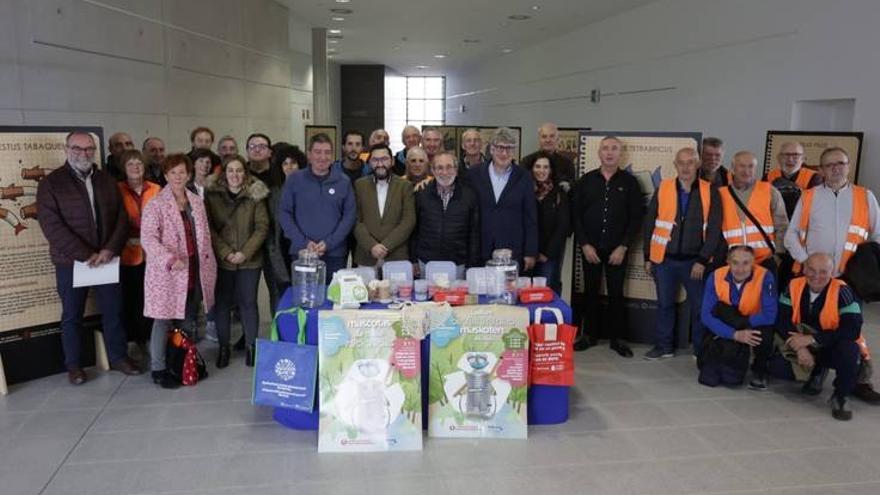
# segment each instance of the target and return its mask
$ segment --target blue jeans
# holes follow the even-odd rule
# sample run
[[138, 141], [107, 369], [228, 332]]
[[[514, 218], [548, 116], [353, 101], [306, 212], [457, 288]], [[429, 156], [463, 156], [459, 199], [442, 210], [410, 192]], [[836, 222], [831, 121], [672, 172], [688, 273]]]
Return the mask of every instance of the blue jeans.
[[[73, 266], [55, 265], [56, 277], [56, 288], [62, 304], [61, 327], [65, 364], [68, 369], [80, 367], [81, 344], [80, 329], [89, 287], [73, 288]], [[122, 305], [122, 289], [119, 283], [94, 286], [98, 308], [101, 313], [103, 338], [110, 363], [115, 363], [127, 357], [127, 337], [121, 321]]]
[[535, 266], [532, 273], [532, 276], [545, 277], [547, 280], [547, 286], [553, 289], [554, 292], [561, 295], [562, 284], [561, 283], [559, 269], [559, 260], [548, 259], [546, 262], [536, 262]]
[[704, 333], [704, 327], [701, 321], [701, 308], [705, 281], [691, 279], [690, 272], [696, 260], [680, 260], [666, 259], [662, 263], [653, 265], [654, 275], [658, 299], [656, 335], [655, 343], [656, 347], [665, 352], [672, 352], [674, 348], [674, 334], [676, 311], [676, 297], [678, 293], [679, 284], [683, 285], [687, 294], [687, 299], [690, 306], [692, 335], [694, 354], [698, 356]]

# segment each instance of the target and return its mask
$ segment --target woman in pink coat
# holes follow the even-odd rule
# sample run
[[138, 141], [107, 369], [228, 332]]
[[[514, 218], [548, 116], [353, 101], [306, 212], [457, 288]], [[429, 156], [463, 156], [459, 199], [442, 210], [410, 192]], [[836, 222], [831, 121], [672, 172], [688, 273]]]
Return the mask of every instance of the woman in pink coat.
[[165, 354], [168, 330], [176, 327], [185, 330], [190, 337], [194, 337], [199, 307], [203, 300], [208, 310], [213, 306], [217, 265], [213, 253], [209, 227], [203, 202], [197, 195], [187, 190], [186, 185], [193, 172], [193, 164], [185, 154], [171, 154], [163, 162], [163, 171], [168, 185], [144, 208], [141, 229], [141, 243], [146, 253], [144, 315], [154, 319], [150, 343], [152, 380], [164, 388], [175, 388], [180, 383], [166, 371]]

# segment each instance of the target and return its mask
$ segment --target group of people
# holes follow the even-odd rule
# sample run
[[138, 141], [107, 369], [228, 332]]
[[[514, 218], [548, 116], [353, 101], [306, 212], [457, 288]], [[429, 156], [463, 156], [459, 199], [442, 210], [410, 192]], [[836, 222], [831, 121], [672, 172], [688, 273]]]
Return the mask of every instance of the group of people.
[[[759, 181], [756, 155], [745, 150], [734, 154], [730, 169], [723, 167], [723, 143], [717, 138], [704, 138], [701, 155], [695, 148], [680, 149], [675, 156], [676, 177], [661, 181], [649, 203], [642, 224], [645, 269], [656, 282], [658, 309], [654, 347], [645, 354], [645, 359], [655, 360], [673, 357], [676, 302], [680, 285], [685, 291], [689, 302], [693, 351], [699, 365], [699, 382], [709, 386], [743, 384], [750, 367], [749, 389], [766, 390], [769, 377], [804, 380], [803, 393], [819, 395], [829, 368], [837, 371], [830, 403], [833, 417], [844, 421], [853, 417], [846, 400], [852, 395], [871, 404], [880, 404], [880, 397], [871, 384], [872, 359], [862, 332], [861, 304], [854, 289], [838, 278], [860, 268], [851, 262], [862, 247], [869, 248], [880, 239], [880, 219], [876, 197], [871, 191], [850, 181], [850, 156], [841, 148], [829, 148], [822, 151], [817, 172], [804, 167], [804, 146], [796, 142], [783, 143], [777, 156], [778, 166]], [[612, 301], [623, 296], [608, 270], [608, 288]], [[629, 221], [640, 218], [638, 209], [620, 215]], [[605, 138], [602, 148], [619, 146], [616, 138]], [[871, 263], [871, 249], [865, 249], [861, 263]], [[582, 243], [588, 263], [590, 258], [589, 246]], [[619, 248], [625, 249], [628, 239], [622, 236]]]
[[[836, 418], [847, 415], [846, 397], [851, 394], [880, 403], [870, 384], [870, 357], [860, 333], [861, 316], [854, 292], [837, 279], [859, 244], [880, 238], [875, 195], [848, 180], [849, 157], [839, 148], [824, 150], [818, 174], [803, 167], [804, 151], [799, 143], [786, 143], [778, 155], [780, 168], [759, 181], [756, 156], [744, 150], [735, 154], [730, 169], [723, 167], [723, 142], [706, 137], [700, 151], [686, 147], [675, 154], [676, 177], [661, 181], [647, 206], [638, 180], [621, 168], [622, 142], [612, 135], [600, 140], [597, 168], [576, 179], [574, 162], [560, 150], [557, 126], [547, 123], [537, 130], [540, 149], [516, 163], [517, 137], [510, 129], [498, 128], [486, 144], [476, 129], [464, 132], [460, 150], [445, 150], [441, 131], [407, 126], [402, 133], [404, 149], [393, 153], [385, 130], [375, 130], [368, 138], [355, 130], [343, 133], [339, 160], [331, 138], [321, 133], [310, 138], [306, 152], [257, 132], [245, 140], [246, 158], [238, 154], [237, 140], [225, 135], [214, 148], [214, 132], [201, 126], [190, 133], [191, 151], [166, 155], [162, 139], [147, 137], [139, 152], [126, 132], [110, 136], [108, 159], [102, 168], [93, 163], [97, 145], [89, 133], [71, 132], [66, 143], [67, 162], [39, 184], [40, 223], [50, 246], [63, 308], [62, 323], [65, 358], [71, 384], [87, 380], [79, 362], [79, 325], [87, 289], [72, 287], [72, 261], [98, 266], [121, 256], [121, 292], [114, 286], [97, 287], [105, 340], [112, 368], [132, 375], [140, 370], [127, 356], [126, 341], [150, 342], [152, 380], [164, 387], [176, 386], [164, 364], [165, 333], [174, 326], [195, 334], [202, 314], [215, 325], [219, 348], [216, 366], [227, 367], [230, 357], [230, 323], [234, 309], [242, 323], [246, 364], [253, 365], [258, 322], [257, 289], [262, 274], [274, 309], [290, 281], [290, 265], [303, 249], [317, 253], [330, 274], [349, 265], [379, 268], [386, 261], [411, 260], [418, 275], [429, 261], [453, 261], [462, 276], [466, 268], [485, 264], [495, 249], [509, 249], [524, 273], [546, 277], [550, 286], [560, 292], [565, 241], [573, 233], [580, 251], [588, 305], [577, 351], [593, 346], [604, 336], [622, 357], [634, 355], [624, 342], [626, 323], [623, 293], [628, 247], [643, 235], [645, 267], [657, 283], [658, 311], [655, 345], [644, 358], [654, 360], [673, 356], [676, 297], [681, 284], [690, 302], [693, 349], [705, 384], [732, 383], [728, 357], [754, 347], [751, 388], [765, 389], [768, 375], [784, 375], [776, 357], [790, 351], [789, 362], [810, 367], [808, 389], [817, 391], [828, 367], [837, 369], [833, 407]], [[603, 311], [599, 292], [604, 273], [609, 311]], [[774, 347], [774, 330], [782, 341]]]

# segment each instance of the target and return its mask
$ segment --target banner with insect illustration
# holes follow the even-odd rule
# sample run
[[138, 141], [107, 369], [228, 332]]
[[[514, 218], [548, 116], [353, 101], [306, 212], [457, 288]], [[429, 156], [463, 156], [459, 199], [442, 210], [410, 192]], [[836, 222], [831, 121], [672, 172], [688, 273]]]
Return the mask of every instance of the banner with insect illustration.
[[418, 329], [405, 323], [401, 311], [385, 310], [336, 310], [319, 312], [319, 452], [362, 452], [422, 450], [420, 335], [422, 322], [416, 322]]
[[527, 435], [528, 339], [529, 312], [527, 308], [502, 305], [455, 306], [439, 306], [429, 312], [430, 350], [429, 367], [428, 432], [431, 437], [525, 439]]

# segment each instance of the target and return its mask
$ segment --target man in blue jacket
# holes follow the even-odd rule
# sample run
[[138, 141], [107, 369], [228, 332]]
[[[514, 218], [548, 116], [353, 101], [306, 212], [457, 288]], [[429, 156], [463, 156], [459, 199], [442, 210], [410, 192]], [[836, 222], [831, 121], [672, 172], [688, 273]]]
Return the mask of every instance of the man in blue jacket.
[[290, 253], [295, 260], [300, 249], [309, 249], [317, 252], [326, 265], [328, 279], [336, 271], [345, 267], [347, 254], [346, 240], [356, 221], [356, 207], [351, 182], [341, 170], [331, 166], [333, 158], [332, 142], [326, 134], [320, 133], [310, 139], [308, 152], [309, 166], [290, 175], [284, 183], [278, 214], [278, 220], [286, 237], [290, 240]]
[[533, 268], [538, 251], [537, 205], [534, 190], [534, 183], [529, 173], [512, 162], [517, 146], [517, 141], [513, 132], [507, 128], [498, 128], [490, 140], [491, 160], [487, 163], [468, 170], [468, 182], [477, 195], [480, 208], [481, 228], [481, 257], [484, 261], [490, 259], [493, 250], [504, 248], [511, 249], [513, 259], [518, 260], [521, 271], [528, 271]]

